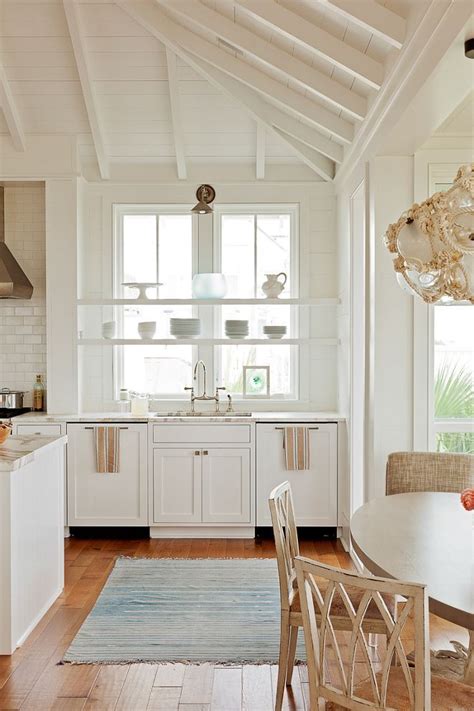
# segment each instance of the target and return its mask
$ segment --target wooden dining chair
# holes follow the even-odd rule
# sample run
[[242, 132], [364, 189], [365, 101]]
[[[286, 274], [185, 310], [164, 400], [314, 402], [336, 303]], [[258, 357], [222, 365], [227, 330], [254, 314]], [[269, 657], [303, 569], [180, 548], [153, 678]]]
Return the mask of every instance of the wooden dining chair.
[[[436, 676], [430, 679], [429, 659], [428, 604], [426, 586], [376, 577], [366, 577], [353, 572], [337, 569], [300, 556], [294, 559], [301, 604], [307, 659], [311, 711], [369, 710], [406, 711], [471, 711], [474, 707], [474, 688]], [[372, 605], [376, 607], [386, 627], [387, 646], [383, 661], [375, 661], [369, 650], [364, 624], [368, 610]], [[333, 604], [335, 595], [343, 601], [351, 627], [349, 640], [343, 644], [336, 633]], [[386, 598], [401, 594], [407, 602], [397, 620], [386, 604]], [[414, 640], [413, 663], [409, 664], [402, 640], [408, 622], [414, 629], [407, 631]], [[354, 604], [353, 590], [359, 590], [358, 604]], [[393, 667], [392, 659], [396, 653], [399, 663]], [[357, 684], [357, 678], [365, 679]]]
[[[280, 591], [281, 619], [279, 662], [276, 696], [275, 711], [280, 711], [282, 704], [285, 685], [291, 685], [299, 627], [303, 624], [299, 597], [296, 580], [295, 559], [299, 554], [299, 544], [290, 483], [287, 481], [274, 488], [269, 497], [269, 501], [277, 558]], [[364, 631], [386, 636], [386, 625], [378, 609], [373, 604], [368, 611], [363, 623]], [[351, 630], [351, 622], [345, 606], [341, 600], [335, 599], [333, 608], [335, 629], [345, 631]], [[386, 603], [394, 615], [394, 599], [387, 598]], [[361, 596], [357, 590], [354, 604], [358, 604]]]
[[460, 493], [465, 489], [474, 487], [474, 456], [468, 454], [421, 452], [395, 452], [388, 455], [386, 469], [386, 495], [405, 493], [433, 491], [434, 492], [447, 492]]

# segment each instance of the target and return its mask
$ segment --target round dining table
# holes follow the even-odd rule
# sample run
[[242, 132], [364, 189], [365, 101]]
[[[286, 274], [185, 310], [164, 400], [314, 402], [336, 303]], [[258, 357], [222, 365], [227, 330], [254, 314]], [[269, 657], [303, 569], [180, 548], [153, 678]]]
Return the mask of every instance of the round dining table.
[[351, 541], [355, 552], [363, 564], [372, 574], [406, 581], [426, 584], [430, 611], [436, 615], [465, 628], [469, 631], [470, 643], [464, 681], [474, 685], [474, 557], [473, 514], [462, 507], [459, 494], [431, 492], [397, 494], [375, 499], [357, 509], [350, 520]]

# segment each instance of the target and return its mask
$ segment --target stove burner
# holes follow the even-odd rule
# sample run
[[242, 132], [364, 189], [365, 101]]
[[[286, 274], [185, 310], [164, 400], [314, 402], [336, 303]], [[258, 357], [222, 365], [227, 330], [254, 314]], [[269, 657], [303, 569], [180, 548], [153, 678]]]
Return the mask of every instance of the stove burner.
[[31, 412], [31, 408], [27, 408], [0, 408], [0, 420], [5, 419], [9, 419], [19, 415]]

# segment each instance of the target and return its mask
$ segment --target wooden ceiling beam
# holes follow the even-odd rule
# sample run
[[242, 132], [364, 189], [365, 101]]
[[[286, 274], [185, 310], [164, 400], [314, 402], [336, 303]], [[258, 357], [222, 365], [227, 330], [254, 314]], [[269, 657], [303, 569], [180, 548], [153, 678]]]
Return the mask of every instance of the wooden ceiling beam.
[[236, 47], [240, 51], [258, 59], [282, 73], [285, 77], [293, 80], [303, 88], [312, 92], [328, 101], [338, 109], [343, 109], [353, 117], [357, 119], [363, 119], [367, 112], [367, 102], [366, 98], [345, 87], [322, 72], [259, 37], [252, 32], [205, 5], [191, 0], [157, 0], [164, 6], [190, 20], [198, 26], [215, 34], [217, 39], [222, 39]]
[[0, 63], [0, 106], [3, 111], [4, 116], [14, 147], [16, 151], [25, 151], [26, 147], [26, 141], [19, 113], [3, 67]]
[[140, 22], [157, 36], [159, 31], [161, 41], [165, 43], [163, 37], [184, 48], [190, 53], [207, 62], [275, 101], [286, 110], [323, 129], [341, 141], [348, 144], [352, 141], [354, 133], [353, 126], [350, 122], [340, 117], [298, 92], [290, 88], [251, 65], [241, 60], [175, 22], [159, 8], [157, 4], [148, 2], [132, 3], [122, 0], [118, 0], [119, 5], [138, 18]]
[[79, 10], [75, 0], [63, 0], [63, 5], [81, 86], [96, 154], [100, 174], [103, 179], [109, 179], [110, 175], [109, 161], [106, 153], [103, 129], [95, 90], [92, 79], [87, 55], [83, 37]]
[[384, 68], [382, 64], [325, 31], [293, 12], [275, 2], [257, 2], [253, 0], [235, 0], [236, 4], [252, 16], [263, 22], [267, 26], [304, 46], [344, 70], [363, 81], [370, 86], [377, 89], [382, 85], [384, 74]]
[[168, 77], [171, 112], [174, 139], [178, 179], [182, 180], [186, 180], [187, 176], [184, 143], [183, 127], [182, 122], [178, 80], [176, 66], [176, 54], [166, 46], [166, 53]]
[[[162, 13], [157, 17], [151, 4], [138, 3], [125, 0], [116, 0], [119, 5], [132, 17], [165, 45], [170, 48], [208, 81], [234, 101], [241, 105], [253, 119], [261, 123], [268, 129], [285, 140], [285, 136], [280, 135], [276, 129], [276, 124], [281, 123], [289, 129], [288, 133], [294, 136], [302, 137], [301, 146], [295, 145], [287, 141], [297, 155], [319, 175], [325, 180], [332, 180], [334, 173], [334, 164], [331, 159], [327, 163], [316, 160], [312, 163], [310, 153], [304, 149], [308, 147], [306, 141], [310, 140], [316, 150], [312, 152], [313, 158], [319, 155], [320, 146], [328, 153], [334, 152], [340, 161], [342, 157], [342, 148], [334, 142], [264, 101], [258, 93], [205, 61], [191, 54], [172, 37], [161, 23]], [[321, 158], [326, 157], [321, 154]]]
[[406, 20], [402, 17], [389, 9], [384, 7], [374, 0], [321, 0], [319, 1], [328, 6], [331, 10], [368, 31], [397, 49], [401, 49], [405, 40], [406, 32]]

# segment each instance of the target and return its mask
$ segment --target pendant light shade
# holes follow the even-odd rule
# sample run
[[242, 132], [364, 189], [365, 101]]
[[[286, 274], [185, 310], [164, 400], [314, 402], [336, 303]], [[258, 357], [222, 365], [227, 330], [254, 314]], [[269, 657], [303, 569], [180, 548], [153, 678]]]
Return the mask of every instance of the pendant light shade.
[[198, 201], [196, 205], [190, 211], [197, 214], [209, 214], [213, 212], [213, 210], [210, 204], [214, 201], [216, 195], [215, 191], [213, 187], [207, 184], [203, 184], [198, 187], [196, 193], [196, 197]]

